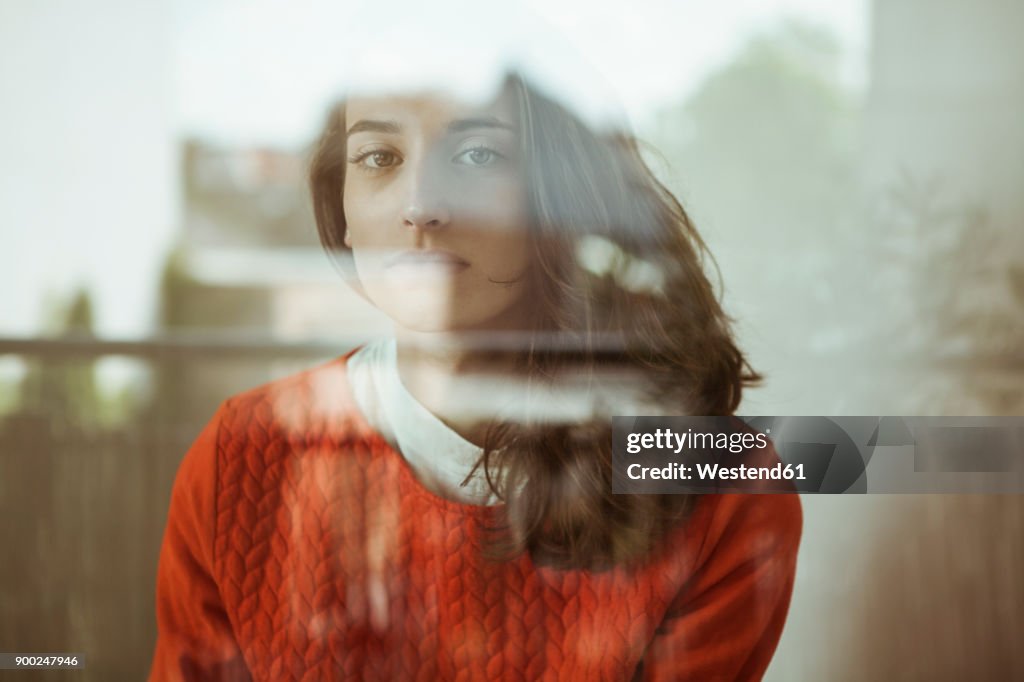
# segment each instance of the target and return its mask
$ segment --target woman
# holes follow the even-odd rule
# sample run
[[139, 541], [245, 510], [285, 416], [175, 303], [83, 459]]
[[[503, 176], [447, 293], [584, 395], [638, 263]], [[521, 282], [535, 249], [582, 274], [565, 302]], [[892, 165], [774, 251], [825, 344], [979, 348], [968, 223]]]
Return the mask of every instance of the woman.
[[510, 75], [490, 99], [474, 102], [435, 91], [351, 97], [332, 114], [311, 167], [311, 185], [320, 239], [351, 275], [354, 287], [395, 322], [395, 337], [370, 343], [326, 364], [226, 400], [186, 455], [175, 483], [158, 576], [158, 639], [150, 679], [360, 679], [757, 679], [763, 674], [781, 634], [792, 587], [802, 516], [796, 495], [612, 495], [610, 415], [618, 414], [729, 415], [738, 407], [743, 386], [757, 380], [739, 351], [701, 265], [702, 242], [675, 198], [653, 178], [628, 135], [595, 132], [564, 107]]

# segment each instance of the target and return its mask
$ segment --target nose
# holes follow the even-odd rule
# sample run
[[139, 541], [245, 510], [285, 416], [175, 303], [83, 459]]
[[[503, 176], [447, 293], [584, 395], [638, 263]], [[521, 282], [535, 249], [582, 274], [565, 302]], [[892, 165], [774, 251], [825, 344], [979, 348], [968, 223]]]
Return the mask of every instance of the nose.
[[409, 175], [410, 186], [400, 217], [406, 227], [415, 230], [437, 229], [448, 225], [451, 219], [450, 210], [444, 196], [439, 169], [429, 167], [427, 163]]
[[450, 221], [449, 210], [438, 203], [431, 204], [421, 201], [410, 201], [402, 212], [401, 216], [404, 226], [415, 229], [436, 229], [447, 225]]

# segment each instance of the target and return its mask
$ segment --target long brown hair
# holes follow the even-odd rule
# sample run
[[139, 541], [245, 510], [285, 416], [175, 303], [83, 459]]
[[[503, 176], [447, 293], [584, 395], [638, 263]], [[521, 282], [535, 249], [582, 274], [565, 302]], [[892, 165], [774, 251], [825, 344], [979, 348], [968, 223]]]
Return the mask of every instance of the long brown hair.
[[[648, 400], [670, 415], [730, 415], [739, 406], [743, 387], [761, 381], [735, 344], [729, 322], [704, 271], [704, 258], [711, 255], [680, 203], [647, 167], [632, 136], [619, 132], [598, 134], [558, 103], [530, 87], [522, 77], [512, 75], [505, 82], [516, 97], [527, 180], [527, 198], [534, 261], [526, 274], [536, 313], [532, 335], [516, 353], [516, 364], [530, 381], [549, 382], [571, 375], [594, 387], [613, 369], [637, 377]], [[651, 551], [663, 533], [686, 517], [695, 502], [692, 495], [612, 495], [610, 415], [595, 414], [593, 418], [555, 422], [538, 414], [515, 420], [495, 420], [488, 429], [479, 465], [493, 490], [505, 503], [505, 523], [492, 544], [497, 555], [528, 551], [535, 562], [563, 568], [598, 569], [635, 562]], [[345, 169], [344, 106], [335, 107], [320, 138], [309, 173], [317, 229], [323, 246], [332, 256], [348, 250], [343, 244], [346, 227], [342, 197]]]

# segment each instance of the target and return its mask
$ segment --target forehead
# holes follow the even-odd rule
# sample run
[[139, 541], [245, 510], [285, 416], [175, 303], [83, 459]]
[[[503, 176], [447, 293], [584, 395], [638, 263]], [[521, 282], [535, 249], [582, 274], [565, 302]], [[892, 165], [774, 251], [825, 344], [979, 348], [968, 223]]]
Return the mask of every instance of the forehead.
[[442, 128], [463, 120], [486, 119], [513, 127], [517, 127], [517, 116], [512, 95], [508, 90], [486, 99], [474, 100], [439, 91], [419, 92], [421, 93], [353, 96], [348, 99], [345, 106], [346, 128], [360, 121], [383, 121], [397, 123], [403, 130], [406, 126], [423, 129]]

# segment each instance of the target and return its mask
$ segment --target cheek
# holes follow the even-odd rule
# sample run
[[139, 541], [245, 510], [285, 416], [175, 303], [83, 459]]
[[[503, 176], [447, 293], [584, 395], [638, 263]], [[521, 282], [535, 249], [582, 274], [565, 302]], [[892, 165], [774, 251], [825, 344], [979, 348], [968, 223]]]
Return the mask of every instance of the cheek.
[[477, 261], [488, 275], [497, 280], [507, 280], [519, 274], [528, 264], [530, 257], [530, 245], [527, 231], [521, 225], [511, 226], [506, 225], [487, 230], [479, 239], [475, 249]]
[[354, 185], [346, 182], [343, 203], [348, 238], [356, 245], [365, 243], [367, 237], [380, 231], [370, 230], [369, 226], [379, 221], [382, 210], [381, 202], [372, 201]]
[[477, 187], [478, 191], [469, 196], [459, 212], [462, 226], [468, 231], [467, 240], [472, 240], [477, 258], [481, 264], [486, 263], [488, 270], [504, 274], [520, 272], [529, 260], [530, 249], [529, 234], [527, 227], [528, 215], [525, 204], [525, 191], [519, 183], [503, 182], [488, 186]]
[[512, 177], [500, 176], [466, 184], [461, 191], [453, 193], [454, 204], [458, 206], [458, 212], [468, 219], [467, 222], [491, 223], [497, 226], [520, 226], [524, 224], [525, 216], [526, 193], [522, 183]]
[[384, 260], [395, 246], [387, 244], [388, 230], [380, 229], [388, 211], [387, 202], [379, 197], [372, 196], [359, 187], [359, 182], [352, 183], [346, 182], [343, 200], [343, 207], [346, 224], [346, 235], [348, 244], [352, 249], [352, 255], [355, 273], [361, 287], [377, 305], [381, 306], [381, 297], [387, 295], [386, 282], [383, 278]]

